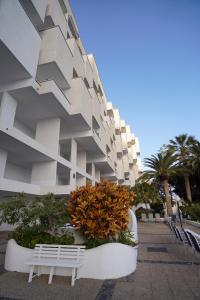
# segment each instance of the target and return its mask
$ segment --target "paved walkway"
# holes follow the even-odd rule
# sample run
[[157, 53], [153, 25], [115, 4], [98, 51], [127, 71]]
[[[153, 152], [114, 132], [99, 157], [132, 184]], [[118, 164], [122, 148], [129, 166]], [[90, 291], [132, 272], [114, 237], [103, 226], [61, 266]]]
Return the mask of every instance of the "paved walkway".
[[[27, 284], [27, 274], [11, 272], [4, 272], [2, 265], [0, 268], [0, 299], [31, 299], [36, 300], [40, 299], [44, 300], [48, 299], [57, 300], [67, 299], [68, 300], [124, 300], [168, 300], [200, 300], [200, 259], [196, 257], [194, 266], [191, 265], [191, 252], [187, 252], [184, 246], [177, 243], [173, 238], [170, 231], [166, 225], [162, 224], [157, 224], [139, 223], [139, 233], [140, 243], [137, 269], [135, 273], [123, 278], [115, 280], [95, 280], [81, 279], [76, 281], [75, 287], [70, 287], [70, 279], [65, 277], [55, 276], [52, 285], [47, 285], [47, 276], [43, 275], [39, 278], [34, 280], [31, 284]], [[0, 264], [2, 264], [5, 247], [5, 243], [2, 238], [0, 241]]]

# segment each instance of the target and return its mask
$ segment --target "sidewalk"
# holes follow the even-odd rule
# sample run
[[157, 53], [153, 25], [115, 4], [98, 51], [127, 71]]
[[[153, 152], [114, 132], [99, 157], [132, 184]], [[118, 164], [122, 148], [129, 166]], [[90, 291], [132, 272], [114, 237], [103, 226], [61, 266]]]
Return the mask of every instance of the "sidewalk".
[[[191, 253], [185, 251], [185, 247], [179, 244], [174, 240], [168, 227], [163, 224], [143, 223], [139, 223], [139, 235], [140, 241], [138, 263], [136, 272], [124, 278], [113, 280], [104, 280], [106, 281], [97, 280], [81, 279], [76, 281], [75, 287], [70, 287], [70, 278], [55, 276], [52, 285], [47, 284], [48, 279], [46, 275], [42, 275], [41, 278], [35, 278], [31, 284], [27, 283], [27, 274], [5, 272], [0, 266], [0, 299], [20, 299], [47, 300], [45, 299], [60, 300], [64, 299], [71, 300], [108, 300], [112, 299], [117, 300], [147, 300], [163, 300], [167, 299], [172, 300], [196, 300], [200, 299], [200, 278], [199, 274], [200, 266], [200, 259], [195, 259], [195, 264], [191, 266]], [[1, 253], [4, 246], [2, 239], [0, 245]]]

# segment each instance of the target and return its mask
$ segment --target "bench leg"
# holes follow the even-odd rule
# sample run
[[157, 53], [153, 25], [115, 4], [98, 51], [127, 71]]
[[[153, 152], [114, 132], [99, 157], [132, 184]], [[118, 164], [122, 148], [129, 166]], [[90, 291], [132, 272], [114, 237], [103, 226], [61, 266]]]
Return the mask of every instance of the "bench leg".
[[76, 268], [72, 268], [72, 275], [71, 286], [74, 286], [75, 282], [75, 281], [76, 277], [75, 279], [76, 273]]
[[41, 274], [40, 268], [42, 267], [38, 266], [37, 276], [40, 276]]
[[48, 284], [51, 284], [52, 282], [53, 275], [55, 267], [51, 267], [49, 277]]
[[34, 266], [31, 266], [30, 269], [28, 282], [32, 282], [33, 274], [34, 270]]

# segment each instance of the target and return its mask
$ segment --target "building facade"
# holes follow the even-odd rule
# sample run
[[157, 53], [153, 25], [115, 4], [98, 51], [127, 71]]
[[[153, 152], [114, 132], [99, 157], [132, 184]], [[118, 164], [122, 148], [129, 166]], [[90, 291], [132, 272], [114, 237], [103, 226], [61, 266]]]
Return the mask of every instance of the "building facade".
[[78, 186], [84, 185], [88, 182], [94, 184], [105, 178], [118, 183], [132, 186], [141, 172], [139, 143], [137, 138], [131, 132], [130, 128], [120, 117], [119, 111], [107, 100], [93, 55], [86, 53], [80, 38], [76, 22], [70, 7], [68, 0], [0, 0], [0, 196], [21, 192], [33, 195], [40, 195], [52, 192], [58, 195], [65, 195]]

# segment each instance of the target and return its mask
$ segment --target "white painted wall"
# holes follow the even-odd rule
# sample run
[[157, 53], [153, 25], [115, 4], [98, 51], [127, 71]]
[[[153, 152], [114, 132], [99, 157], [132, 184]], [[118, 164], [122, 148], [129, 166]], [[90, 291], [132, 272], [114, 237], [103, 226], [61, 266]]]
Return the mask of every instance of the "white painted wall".
[[56, 186], [57, 180], [57, 162], [55, 161], [51, 161], [49, 162], [42, 162], [34, 163], [32, 167], [31, 183], [34, 184], [44, 186]]
[[86, 152], [84, 151], [78, 151], [77, 154], [77, 167], [81, 169], [85, 172], [86, 170]]
[[8, 179], [10, 179], [27, 183], [30, 183], [31, 179], [31, 169], [28, 169], [18, 165], [16, 165], [7, 161], [5, 169], [5, 172], [4, 177]]
[[0, 178], [3, 178], [4, 176], [5, 169], [6, 165], [7, 155], [7, 151], [6, 151], [2, 149], [0, 149]]
[[40, 143], [43, 145], [44, 145], [50, 150], [57, 154], [58, 154], [59, 148], [60, 127], [60, 119], [58, 118], [54, 118], [56, 119], [50, 119], [39, 121], [36, 128], [36, 135], [35, 139]]
[[2, 97], [0, 109], [0, 121], [6, 128], [13, 127], [15, 116], [17, 106], [17, 102], [8, 92], [4, 92]]
[[18, 120], [16, 118], [14, 122], [14, 127], [18, 129], [24, 133], [25, 134], [34, 139], [35, 139], [35, 131], [34, 131], [29, 128], [24, 124]]

